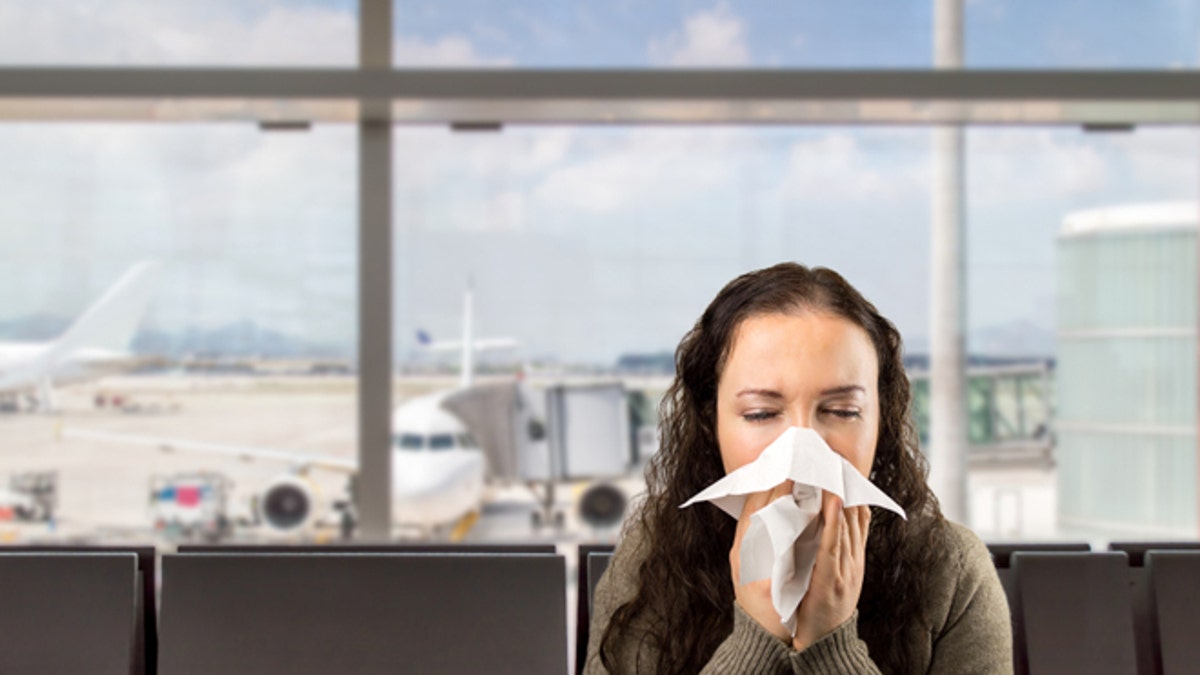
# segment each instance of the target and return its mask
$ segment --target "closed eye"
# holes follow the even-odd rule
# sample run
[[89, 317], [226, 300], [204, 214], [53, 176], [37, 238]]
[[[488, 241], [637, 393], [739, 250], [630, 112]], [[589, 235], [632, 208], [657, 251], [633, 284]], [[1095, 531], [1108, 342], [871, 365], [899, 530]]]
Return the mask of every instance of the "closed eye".
[[775, 411], [754, 411], [742, 415], [743, 419], [749, 422], [759, 422], [768, 420], [778, 416], [779, 413]]
[[861, 415], [858, 410], [850, 409], [828, 409], [823, 412], [845, 419], [858, 419]]

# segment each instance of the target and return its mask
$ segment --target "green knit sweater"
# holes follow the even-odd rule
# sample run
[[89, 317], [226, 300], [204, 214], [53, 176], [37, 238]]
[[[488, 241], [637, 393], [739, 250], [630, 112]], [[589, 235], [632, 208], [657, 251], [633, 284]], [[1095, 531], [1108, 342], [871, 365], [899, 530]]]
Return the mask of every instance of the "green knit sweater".
[[[930, 570], [928, 607], [933, 629], [928, 631], [914, 623], [908, 638], [917, 643], [920, 662], [915, 672], [955, 674], [984, 673], [1009, 673], [1013, 671], [1010, 621], [1006, 599], [986, 548], [974, 533], [962, 526], [950, 524], [948, 542], [949, 550], [941, 565]], [[800, 653], [765, 630], [734, 603], [733, 632], [721, 643], [702, 673], [880, 673], [857, 632], [858, 614]], [[597, 652], [605, 629], [615, 608], [632, 597], [637, 587], [636, 573], [644, 554], [644, 534], [636, 527], [630, 527], [617, 548], [609, 568], [596, 587], [585, 674], [606, 673]], [[657, 652], [644, 640], [628, 640], [618, 649], [623, 672], [650, 672], [657, 660]]]

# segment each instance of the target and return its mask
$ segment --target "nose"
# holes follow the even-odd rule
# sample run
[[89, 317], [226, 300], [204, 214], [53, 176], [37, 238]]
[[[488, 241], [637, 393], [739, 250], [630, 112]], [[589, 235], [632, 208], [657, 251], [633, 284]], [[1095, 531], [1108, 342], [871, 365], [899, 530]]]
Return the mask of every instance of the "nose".
[[789, 423], [793, 426], [809, 428], [813, 428], [813, 422], [814, 418], [810, 406], [799, 404], [795, 404], [789, 412]]

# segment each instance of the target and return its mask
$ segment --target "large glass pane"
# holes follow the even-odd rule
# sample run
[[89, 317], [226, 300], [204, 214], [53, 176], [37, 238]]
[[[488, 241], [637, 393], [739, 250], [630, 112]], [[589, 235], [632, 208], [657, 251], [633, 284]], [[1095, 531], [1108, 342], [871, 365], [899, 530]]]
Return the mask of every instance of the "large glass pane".
[[[835, 3], [692, 2], [688, 1], [631, 4], [553, 3], [526, 0], [501, 4], [461, 0], [438, 3], [396, 1], [396, 64], [401, 67], [621, 68], [930, 68], [933, 63], [934, 2], [888, 3], [850, 2]], [[1158, 0], [1134, 3], [1120, 1], [1047, 3], [1032, 0], [987, 0], [964, 3], [964, 66], [971, 68], [1133, 68], [1162, 69], [1195, 68], [1200, 40], [1200, 7], [1193, 1]]]
[[[483, 515], [466, 535], [467, 540], [615, 540], [623, 508], [609, 521], [598, 504], [626, 506], [641, 489], [641, 469], [656, 447], [656, 405], [673, 375], [673, 350], [719, 289], [739, 273], [787, 260], [832, 267], [846, 276], [895, 321], [918, 353], [926, 348], [928, 331], [929, 133], [926, 129], [798, 128], [721, 128], [507, 127], [498, 132], [457, 133], [441, 128], [396, 128], [396, 324], [397, 400], [401, 411], [419, 411], [423, 394], [438, 396], [478, 438], [494, 488], [483, 496]], [[398, 465], [418, 465], [417, 424], [398, 411], [397, 443], [412, 450], [397, 455]], [[514, 420], [515, 435], [493, 434], [482, 420]], [[460, 348], [465, 331], [476, 346], [469, 363]], [[464, 388], [462, 368], [473, 370], [473, 384]]]
[[[653, 404], [669, 380], [672, 349], [719, 287], [740, 272], [791, 259], [838, 269], [894, 320], [906, 338], [907, 360], [916, 395], [914, 416], [928, 440], [930, 205], [933, 193], [931, 131], [918, 128], [568, 128], [510, 127], [480, 134], [419, 127], [396, 129], [397, 355], [400, 405], [420, 393], [454, 390], [461, 382], [462, 352], [432, 350], [428, 344], [460, 338], [467, 323], [463, 296], [471, 289], [470, 330], [479, 341], [497, 337], [502, 350], [479, 350], [471, 367], [488, 384], [521, 381], [535, 405], [544, 405], [544, 388], [603, 376], [640, 395], [633, 407], [652, 440]], [[1164, 505], [1195, 502], [1195, 488], [1149, 466], [1136, 488], [1098, 487], [1087, 476], [1121, 475], [1104, 454], [1085, 449], [1095, 433], [1111, 432], [1130, 442], [1145, 433], [1147, 453], [1163, 451], [1153, 466], [1180, 466], [1195, 435], [1194, 296], [1179, 289], [1194, 288], [1194, 216], [1143, 239], [1115, 236], [1083, 277], [1074, 271], [1091, 240], [1072, 243], [1072, 226], [1094, 209], [1130, 203], [1193, 203], [1198, 183], [1196, 131], [1171, 128], [1100, 134], [1075, 129], [987, 128], [966, 131], [964, 150], [967, 248], [968, 456], [972, 525], [987, 537], [1128, 536], [1140, 525], [1115, 521], [1104, 510], [1085, 528], [1075, 485], [1138, 502], [1128, 510], [1157, 532], [1189, 532], [1195, 510], [1172, 511]], [[509, 518], [483, 517], [468, 537], [506, 539], [548, 532], [529, 527], [538, 496], [515, 489], [493, 494], [494, 511]], [[572, 527], [603, 539], [616, 534], [581, 517], [579, 497], [597, 477], [566, 475], [575, 491], [559, 491], [554, 505]], [[638, 473], [636, 461], [616, 483], [632, 495]], [[554, 412], [538, 408], [533, 417], [552, 430]], [[1128, 335], [1161, 320], [1161, 335]], [[1096, 330], [1116, 330], [1112, 346], [1097, 340]]]
[[[1049, 433], [1026, 439], [1049, 450], [1040, 473], [1028, 471], [1014, 507], [1020, 509], [1025, 528], [1001, 528], [1002, 514], [975, 525], [986, 535], [1112, 539], [1157, 536], [1194, 537], [1197, 493], [1195, 475], [1197, 370], [1196, 365], [1196, 257], [1197, 189], [1200, 185], [1198, 133], [1192, 128], [1141, 128], [1129, 133], [1087, 133], [1073, 129], [971, 129], [967, 134], [970, 353], [975, 356], [1045, 363], [1053, 389]], [[1004, 477], [977, 475], [973, 506], [992, 515], [994, 494], [1013, 487]], [[1044, 509], [1047, 491], [1056, 492], [1057, 509]], [[1018, 413], [994, 407], [999, 417], [1019, 421]], [[1037, 515], [1058, 512], [1056, 523]]]
[[0, 65], [171, 66], [351, 66], [357, 63], [357, 2], [353, 0], [223, 0], [199, 3], [184, 0], [72, 1], [55, 0], [48, 2], [6, 2], [0, 5]]
[[682, 1], [647, 3], [550, 2], [527, 0], [499, 4], [469, 0], [436, 3], [399, 0], [395, 4], [396, 39], [395, 62], [399, 67], [601, 68], [789, 67], [920, 68], [931, 64], [932, 3], [895, 3], [845, 2], [834, 5], [819, 3], [707, 2]]
[[[265, 132], [249, 125], [113, 125], [12, 124], [0, 126], [0, 269], [5, 283], [0, 291], [0, 481], [10, 518], [2, 524], [7, 541], [158, 541], [164, 544], [210, 539], [336, 536], [334, 501], [345, 498], [346, 470], [293, 473], [321, 456], [352, 463], [355, 455], [355, 158], [353, 128], [316, 126], [304, 133]], [[44, 495], [54, 503], [30, 510]]]

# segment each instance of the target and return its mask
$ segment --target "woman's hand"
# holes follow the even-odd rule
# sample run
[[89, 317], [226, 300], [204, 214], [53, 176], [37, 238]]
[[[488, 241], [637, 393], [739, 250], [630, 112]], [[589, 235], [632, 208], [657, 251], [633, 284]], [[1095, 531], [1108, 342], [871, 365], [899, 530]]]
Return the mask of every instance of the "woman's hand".
[[738, 523], [732, 548], [730, 552], [730, 565], [736, 600], [739, 606], [760, 625], [769, 632], [786, 642], [793, 640], [774, 608], [771, 597], [771, 583], [769, 578], [752, 582], [744, 585], [740, 583], [740, 550], [742, 541], [753, 513], [771, 503], [776, 499], [792, 493], [793, 485], [792, 481], [787, 481], [771, 490], [747, 495]]
[[[823, 495], [821, 515], [824, 527], [809, 587], [797, 611], [797, 629], [791, 643], [796, 650], [803, 650], [835, 629], [851, 617], [857, 606], [863, 584], [867, 539], [870, 521], [870, 510], [867, 505], [843, 509], [841, 499], [827, 491]], [[739, 521], [739, 538], [743, 527]], [[767, 608], [771, 608], [768, 591]], [[735, 552], [739, 540], [735, 538]], [[742, 521], [748, 517], [743, 512]]]

